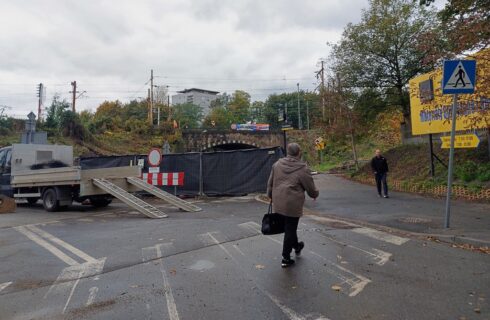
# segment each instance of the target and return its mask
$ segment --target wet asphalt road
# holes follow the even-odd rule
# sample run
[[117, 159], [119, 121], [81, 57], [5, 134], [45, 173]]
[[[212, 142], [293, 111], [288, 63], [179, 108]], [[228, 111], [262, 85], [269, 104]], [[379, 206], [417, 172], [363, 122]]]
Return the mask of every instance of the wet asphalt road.
[[261, 217], [268, 207], [250, 198], [218, 199], [197, 204], [203, 208], [203, 212], [187, 213], [174, 208], [162, 207], [169, 215], [168, 219], [153, 220], [131, 211], [119, 202], [104, 209], [93, 210], [88, 207], [72, 207], [68, 212], [53, 214], [44, 212], [40, 206], [33, 208], [21, 206], [16, 214], [0, 215], [0, 319], [294, 319], [490, 319], [490, 256], [451, 247], [447, 245], [407, 238], [317, 216], [304, 217], [300, 220], [299, 237], [306, 242], [306, 248], [294, 267], [286, 269], [280, 267], [282, 236], [263, 237], [259, 231]]

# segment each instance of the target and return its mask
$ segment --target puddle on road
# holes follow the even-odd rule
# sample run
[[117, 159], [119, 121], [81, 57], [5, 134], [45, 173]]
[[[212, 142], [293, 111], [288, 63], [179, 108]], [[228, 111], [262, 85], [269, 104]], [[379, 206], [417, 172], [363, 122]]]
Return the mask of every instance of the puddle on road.
[[206, 260], [199, 260], [194, 264], [189, 267], [189, 269], [199, 271], [203, 271], [208, 270], [214, 268], [215, 264], [213, 262]]

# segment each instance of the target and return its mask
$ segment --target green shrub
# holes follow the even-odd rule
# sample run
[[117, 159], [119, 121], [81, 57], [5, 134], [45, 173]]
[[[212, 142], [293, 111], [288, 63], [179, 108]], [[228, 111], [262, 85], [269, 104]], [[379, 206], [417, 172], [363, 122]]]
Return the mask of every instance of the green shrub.
[[469, 182], [474, 180], [477, 178], [479, 169], [477, 164], [471, 161], [466, 161], [466, 162], [460, 165], [455, 166], [455, 176], [459, 179], [465, 182]]

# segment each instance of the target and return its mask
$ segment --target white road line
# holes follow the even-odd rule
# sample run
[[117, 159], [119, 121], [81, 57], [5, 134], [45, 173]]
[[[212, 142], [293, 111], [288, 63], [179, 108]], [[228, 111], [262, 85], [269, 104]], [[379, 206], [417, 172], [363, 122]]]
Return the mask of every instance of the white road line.
[[68, 306], [70, 302], [76, 287], [77, 287], [78, 283], [79, 283], [80, 279], [77, 279], [74, 284], [71, 290], [67, 300], [63, 309], [62, 314], [64, 314], [65, 313]]
[[315, 221], [322, 222], [335, 222], [354, 227], [353, 229], [350, 229], [350, 231], [370, 237], [379, 240], [397, 245], [401, 245], [409, 241], [410, 239], [397, 236], [384, 232], [376, 230], [371, 228], [363, 227], [357, 224], [340, 220], [317, 216], [311, 215], [307, 217]]
[[[164, 283], [165, 295], [167, 303], [167, 307], [170, 320], [179, 320], [179, 316], [176, 305], [172, 290], [167, 277], [166, 272], [163, 266], [163, 262], [161, 259], [160, 264], [160, 269]], [[162, 258], [161, 245], [156, 245], [157, 258]]]
[[40, 236], [60, 246], [74, 254], [87, 262], [96, 262], [97, 260], [79, 249], [73, 246], [58, 238], [47, 232], [40, 229], [35, 226], [31, 225], [31, 226], [26, 227]]
[[23, 234], [28, 238], [44, 248], [49, 251], [58, 258], [67, 264], [71, 266], [78, 265], [78, 262], [73, 259], [64, 253], [60, 250], [41, 238], [40, 237], [24, 227], [15, 227], [15, 229], [19, 232]]
[[[361, 292], [367, 284], [372, 281], [361, 275], [356, 274], [353, 272], [337, 264], [332, 262], [324, 257], [310, 250], [309, 252], [319, 257], [325, 261], [329, 264], [345, 273], [352, 275], [354, 277], [347, 277], [341, 273], [332, 268], [327, 267], [327, 272], [340, 279], [350, 287], [350, 291], [349, 296], [351, 297], [355, 296]], [[274, 242], [282, 246], [282, 242], [270, 236], [264, 236]], [[258, 228], [259, 225], [253, 222], [248, 223], [249, 228]]]
[[393, 235], [380, 231], [373, 229], [362, 227], [360, 228], [355, 228], [350, 230], [350, 231], [367, 236], [374, 239], [379, 240], [393, 244], [397, 245], [401, 245], [409, 241], [409, 239]]
[[[299, 314], [290, 308], [285, 305], [278, 299], [271, 294], [266, 290], [256, 283], [256, 287], [276, 305], [290, 320], [307, 320], [307, 317]], [[212, 234], [211, 232], [206, 233], [210, 239], [223, 250], [228, 257], [236, 264], [240, 266], [239, 262], [235, 258]], [[313, 320], [330, 320], [323, 316], [321, 316]]]
[[11, 284], [13, 283], [11, 282], [4, 282], [6, 283], [1, 283], [0, 286], [0, 292], [2, 291], [6, 288]]
[[245, 255], [238, 246], [234, 244], [233, 246], [237, 252], [239, 252], [242, 256], [246, 256]]
[[106, 260], [106, 257], [100, 259], [95, 262], [88, 262], [64, 268], [53, 284], [49, 289], [43, 298], [47, 298], [53, 291], [56, 292], [64, 293], [74, 285], [74, 281], [78, 280], [84, 277], [89, 277], [94, 276], [100, 274], [103, 270], [104, 265]]
[[360, 293], [368, 283], [372, 281], [361, 275], [357, 274], [350, 270], [329, 260], [328, 259], [313, 251], [309, 250], [310, 253], [320, 258], [332, 266], [344, 272], [353, 276], [354, 277], [348, 277], [338, 272], [333, 269], [327, 267], [327, 271], [338, 278], [351, 287], [351, 291], [349, 294], [350, 297], [353, 297]]
[[91, 287], [89, 290], [89, 295], [88, 299], [86, 303], [86, 306], [90, 306], [94, 302], [99, 289], [97, 288], [99, 287]]
[[372, 257], [376, 264], [380, 265], [381, 266], [385, 264], [389, 259], [392, 255], [391, 253], [387, 252], [378, 249], [372, 248], [373, 252], [345, 243], [325, 234], [321, 234], [325, 237], [331, 241], [339, 244], [359, 251], [371, 257]]

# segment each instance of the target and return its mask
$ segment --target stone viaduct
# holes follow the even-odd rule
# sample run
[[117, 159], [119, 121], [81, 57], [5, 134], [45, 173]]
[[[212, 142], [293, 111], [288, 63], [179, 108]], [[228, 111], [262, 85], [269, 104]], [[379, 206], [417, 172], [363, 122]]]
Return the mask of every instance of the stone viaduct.
[[186, 152], [214, 151], [229, 150], [283, 146], [283, 133], [280, 131], [240, 131], [204, 129], [205, 130], [185, 130], [182, 132], [182, 136], [184, 143], [184, 148]]

